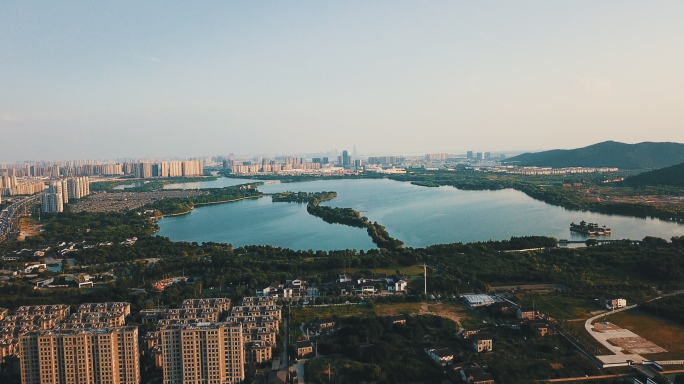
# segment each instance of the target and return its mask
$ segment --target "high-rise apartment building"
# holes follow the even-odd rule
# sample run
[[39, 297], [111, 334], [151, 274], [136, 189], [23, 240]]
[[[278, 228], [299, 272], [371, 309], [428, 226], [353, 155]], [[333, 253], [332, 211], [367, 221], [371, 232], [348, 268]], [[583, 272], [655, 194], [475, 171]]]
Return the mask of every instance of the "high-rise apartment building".
[[68, 183], [66, 179], [63, 179], [59, 181], [62, 185], [62, 192], [63, 202], [64, 204], [68, 204], [69, 200], [68, 185]]
[[42, 212], [47, 213], [56, 213], [63, 212], [63, 199], [61, 193], [48, 192], [43, 194], [42, 199]]
[[63, 195], [67, 192], [64, 188], [64, 186], [61, 180], [53, 182], [52, 182], [49, 189], [50, 192], [55, 193], [60, 195], [60, 199], [64, 202]]
[[199, 176], [203, 175], [203, 168], [201, 160], [194, 160], [190, 161], [182, 161], [182, 176]]
[[163, 384], [219, 384], [238, 383], [244, 380], [244, 366], [245, 362], [243, 336], [243, 328], [241, 324], [227, 323], [195, 323], [197, 324], [167, 326], [160, 330], [160, 342], [164, 379]]
[[130, 327], [95, 329], [89, 329], [77, 327], [64, 327], [62, 330], [59, 326], [51, 330], [30, 332], [21, 336], [19, 340], [19, 354], [21, 366], [22, 384], [140, 384], [140, 377], [137, 327]]
[[473, 159], [473, 151], [467, 151], [466, 158], [469, 159]]
[[90, 179], [87, 177], [77, 177], [68, 179], [67, 180], [68, 198], [79, 199], [86, 196], [90, 194]]

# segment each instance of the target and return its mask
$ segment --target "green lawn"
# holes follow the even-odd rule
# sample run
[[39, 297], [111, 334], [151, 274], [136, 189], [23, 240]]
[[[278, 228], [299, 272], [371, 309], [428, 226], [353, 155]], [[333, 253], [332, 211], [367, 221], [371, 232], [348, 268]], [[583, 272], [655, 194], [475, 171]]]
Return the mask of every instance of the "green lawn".
[[[399, 270], [401, 275], [415, 276], [423, 274], [423, 268], [422, 264], [419, 264], [411, 266], [397, 266], [382, 268], [374, 268], [369, 270], [374, 274], [385, 274], [389, 276], [396, 274], [396, 271]], [[351, 274], [357, 272], [358, 270], [367, 269], [365, 268], [347, 268], [342, 271]]]
[[375, 309], [369, 305], [363, 304], [357, 305], [328, 306], [322, 307], [293, 307], [291, 310], [291, 319], [294, 324], [306, 323], [312, 320], [323, 318], [336, 316], [340, 317], [357, 316], [365, 317], [375, 315]]
[[600, 309], [594, 300], [582, 298], [578, 298], [563, 294], [526, 294], [521, 299], [521, 306], [533, 306], [538, 310], [556, 319], [586, 319], [591, 317], [590, 312], [595, 311]]
[[562, 328], [566, 331], [567, 335], [579, 342], [584, 349], [595, 356], [600, 355], [611, 355], [613, 353], [600, 343], [587, 332], [585, 328], [585, 321], [570, 321], [562, 324]]

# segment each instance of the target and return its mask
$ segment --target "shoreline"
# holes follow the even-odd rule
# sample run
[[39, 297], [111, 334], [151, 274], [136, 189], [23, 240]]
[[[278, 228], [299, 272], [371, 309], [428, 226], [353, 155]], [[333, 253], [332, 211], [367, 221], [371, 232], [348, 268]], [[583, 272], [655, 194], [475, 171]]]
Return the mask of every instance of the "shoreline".
[[178, 213], [171, 214], [161, 215], [161, 218], [168, 217], [185, 215], [190, 213], [196, 208], [194, 207], [200, 206], [218, 204], [233, 202], [239, 201], [242, 200], [256, 198], [260, 198], [265, 196], [267, 195], [262, 195], [260, 196], [248, 196], [235, 199], [219, 201], [214, 202], [198, 203], [193, 204], [193, 208], [187, 211]]

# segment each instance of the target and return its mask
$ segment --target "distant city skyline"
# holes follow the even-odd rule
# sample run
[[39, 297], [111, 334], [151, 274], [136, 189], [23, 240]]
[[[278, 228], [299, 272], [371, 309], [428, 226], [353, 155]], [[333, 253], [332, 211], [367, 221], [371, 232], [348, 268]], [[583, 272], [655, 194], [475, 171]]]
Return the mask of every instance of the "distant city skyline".
[[0, 10], [0, 161], [177, 157], [188, 158], [229, 154], [323, 153], [332, 147], [361, 155], [480, 152], [521, 152], [582, 147], [606, 140], [634, 143], [649, 141], [683, 142], [684, 58], [684, 28], [679, 17], [684, 11], [684, 2], [646, 3], [634, 1], [589, 3], [528, 1], [512, 3], [411, 2], [407, 1], [323, 3], [318, 2], [197, 4], [145, 2], [86, 3], [68, 2], [5, 3]]

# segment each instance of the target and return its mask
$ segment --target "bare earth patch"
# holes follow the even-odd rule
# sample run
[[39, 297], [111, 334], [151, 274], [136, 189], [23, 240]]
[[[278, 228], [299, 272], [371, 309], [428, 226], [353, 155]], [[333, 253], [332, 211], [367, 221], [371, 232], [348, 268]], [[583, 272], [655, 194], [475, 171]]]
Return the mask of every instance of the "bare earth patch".
[[24, 241], [26, 237], [33, 236], [39, 234], [42, 228], [42, 225], [36, 223], [32, 218], [22, 217], [19, 222], [19, 226], [20, 232], [18, 236], [18, 241]]
[[610, 322], [594, 323], [594, 330], [603, 333], [611, 335], [612, 337], [606, 340], [611, 344], [620, 347], [629, 354], [642, 354], [665, 353], [668, 351], [636, 334], [629, 330], [620, 327]]
[[618, 346], [630, 353], [635, 354], [641, 354], [664, 353], [668, 352], [668, 351], [641, 337], [632, 337], [616, 338], [608, 339], [607, 341], [614, 345]]

